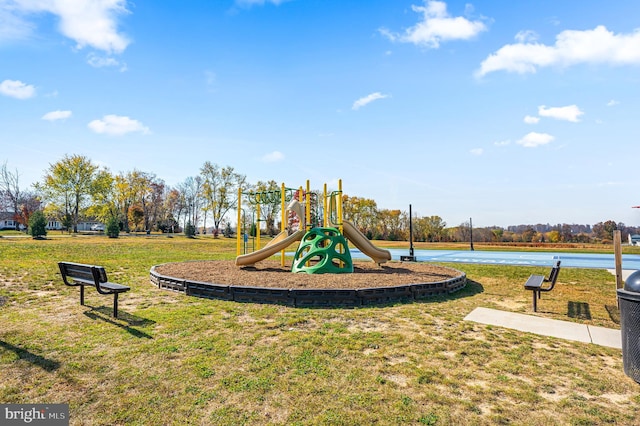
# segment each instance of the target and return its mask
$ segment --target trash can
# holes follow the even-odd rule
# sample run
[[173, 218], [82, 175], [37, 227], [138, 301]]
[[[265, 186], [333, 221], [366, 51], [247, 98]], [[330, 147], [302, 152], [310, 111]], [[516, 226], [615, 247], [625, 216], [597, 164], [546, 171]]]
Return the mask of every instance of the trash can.
[[625, 374], [640, 384], [640, 271], [636, 271], [627, 278], [623, 289], [618, 289], [617, 291], [620, 314], [622, 345], [623, 365]]

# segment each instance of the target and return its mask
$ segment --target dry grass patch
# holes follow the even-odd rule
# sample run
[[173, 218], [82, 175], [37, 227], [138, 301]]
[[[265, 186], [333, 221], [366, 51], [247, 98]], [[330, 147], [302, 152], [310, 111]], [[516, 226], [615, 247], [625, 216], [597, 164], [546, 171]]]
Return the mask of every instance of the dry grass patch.
[[[40, 242], [0, 240], [0, 296], [6, 300], [0, 307], [0, 400], [4, 402], [69, 402], [72, 424], [112, 425], [117, 424], [287, 424], [484, 424], [639, 424], [640, 386], [624, 375], [620, 350], [539, 336], [461, 321], [477, 305], [528, 313], [531, 294], [521, 288], [529, 274], [547, 272], [539, 268], [455, 265], [470, 277], [468, 288], [456, 294], [413, 303], [355, 309], [307, 309], [200, 299], [158, 289], [149, 283], [149, 267], [162, 263], [186, 260], [232, 258], [235, 242], [223, 239], [135, 238], [112, 240], [97, 237], [93, 239], [68, 238]], [[605, 272], [564, 268], [554, 292], [543, 295], [538, 315], [590, 324], [617, 327], [605, 306], [615, 305], [611, 276]], [[120, 319], [110, 318], [111, 298], [87, 293], [87, 307], [78, 306], [78, 290], [65, 287], [57, 276], [55, 260], [67, 260], [104, 265], [114, 281], [133, 287], [121, 298]], [[590, 316], [569, 316], [569, 302], [588, 304]]]

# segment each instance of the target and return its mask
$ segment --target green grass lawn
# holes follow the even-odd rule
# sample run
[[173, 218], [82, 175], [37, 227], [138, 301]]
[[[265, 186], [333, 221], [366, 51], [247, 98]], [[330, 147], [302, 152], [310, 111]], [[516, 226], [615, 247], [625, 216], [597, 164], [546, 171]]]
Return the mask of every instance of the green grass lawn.
[[[530, 314], [531, 294], [522, 287], [530, 273], [548, 273], [547, 268], [450, 264], [468, 274], [469, 282], [465, 291], [420, 302], [353, 309], [304, 309], [193, 298], [154, 287], [149, 280], [149, 268], [160, 263], [204, 259], [234, 259], [235, 240], [225, 239], [142, 236], [111, 239], [101, 236], [56, 237], [43, 241], [20, 238], [0, 238], [0, 403], [69, 403], [72, 424], [111, 425], [211, 424], [334, 425], [394, 424], [481, 425], [508, 424], [539, 425], [640, 424], [640, 385], [623, 374], [621, 350], [545, 337], [461, 320], [477, 306]], [[614, 277], [605, 271], [562, 268], [555, 291], [543, 295], [537, 315], [619, 329]], [[78, 289], [63, 285], [55, 263], [60, 260], [97, 264], [106, 267], [112, 281], [133, 287], [120, 297], [119, 319], [110, 318], [112, 298], [87, 289], [85, 306], [79, 306]]]

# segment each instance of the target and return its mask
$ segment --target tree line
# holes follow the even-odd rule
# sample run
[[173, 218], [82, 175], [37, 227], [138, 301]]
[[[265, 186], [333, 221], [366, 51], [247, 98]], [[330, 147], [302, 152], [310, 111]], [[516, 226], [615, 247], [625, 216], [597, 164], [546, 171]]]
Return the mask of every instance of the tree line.
[[154, 173], [136, 170], [115, 174], [105, 168], [101, 168], [83, 155], [66, 155], [63, 159], [51, 165], [45, 172], [42, 180], [26, 191], [19, 185], [19, 171], [11, 172], [5, 163], [0, 171], [0, 206], [2, 211], [11, 212], [18, 228], [28, 224], [30, 215], [37, 211], [43, 211], [46, 217], [59, 221], [64, 229], [77, 232], [80, 221], [91, 219], [107, 223], [115, 221], [122, 231], [158, 230], [165, 232], [178, 232], [189, 224], [196, 226], [200, 224], [205, 227], [211, 224], [218, 230], [229, 209], [235, 208], [236, 198], [235, 188], [243, 186], [246, 180], [245, 176], [235, 172], [232, 167], [221, 167], [206, 161], [196, 176], [189, 177], [174, 187], [168, 185]]
[[[89, 219], [96, 220], [125, 232], [146, 231], [181, 232], [188, 228], [227, 234], [234, 232], [235, 219], [228, 214], [241, 208], [241, 231], [260, 226], [261, 231], [273, 235], [280, 229], [279, 217], [281, 206], [280, 197], [261, 197], [258, 218], [255, 198], [243, 197], [238, 207], [237, 193], [239, 188], [246, 194], [276, 194], [281, 186], [273, 181], [251, 183], [231, 166], [222, 166], [206, 161], [197, 173], [172, 187], [154, 173], [135, 170], [115, 174], [82, 155], [65, 155], [61, 160], [50, 165], [40, 181], [28, 188], [21, 187], [19, 170], [11, 171], [5, 162], [0, 169], [0, 212], [11, 215], [17, 230], [28, 226], [30, 217], [36, 212], [42, 212], [45, 217], [59, 222], [65, 230], [78, 233], [78, 223]], [[609, 220], [591, 225], [561, 224], [545, 224], [474, 228], [467, 222], [451, 227], [438, 215], [411, 217], [412, 239], [417, 242], [468, 242], [472, 237], [475, 242], [580, 242], [611, 242], [614, 230], [620, 230], [624, 239], [640, 230]], [[410, 222], [408, 212], [397, 209], [379, 209], [375, 200], [342, 194], [344, 218], [350, 221], [370, 239], [405, 241], [409, 239]], [[320, 223], [322, 202], [318, 202], [312, 210], [312, 223]], [[315, 189], [311, 195], [317, 200], [321, 200], [321, 192]]]
[[345, 218], [350, 219], [369, 239], [399, 240], [408, 241], [410, 229], [414, 240], [418, 242], [470, 242], [472, 237], [474, 242], [515, 243], [591, 243], [596, 242], [611, 243], [613, 239], [613, 232], [620, 229], [623, 240], [627, 240], [629, 236], [640, 233], [640, 228], [627, 226], [623, 223], [610, 220], [592, 225], [564, 224], [551, 225], [547, 224], [509, 226], [505, 228], [495, 226], [491, 227], [472, 228], [469, 221], [449, 227], [439, 215], [411, 217], [411, 227], [408, 211], [378, 209], [374, 200], [355, 197], [344, 196], [344, 204]]

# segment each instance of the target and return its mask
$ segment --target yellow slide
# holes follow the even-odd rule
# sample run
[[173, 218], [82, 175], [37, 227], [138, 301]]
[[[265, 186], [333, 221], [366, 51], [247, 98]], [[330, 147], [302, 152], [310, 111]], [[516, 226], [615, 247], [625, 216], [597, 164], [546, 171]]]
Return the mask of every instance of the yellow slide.
[[372, 259], [375, 263], [380, 264], [391, 260], [391, 253], [387, 250], [379, 248], [372, 244], [370, 240], [352, 224], [344, 219], [343, 224], [343, 232], [347, 239], [353, 243], [360, 251]]
[[235, 266], [247, 266], [255, 264], [255, 263], [266, 259], [280, 251], [285, 249], [294, 242], [301, 240], [305, 233], [303, 230], [297, 231], [290, 235], [289, 236], [286, 230], [281, 232], [275, 237], [264, 247], [254, 252], [236, 257], [235, 262]]

